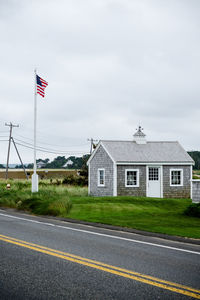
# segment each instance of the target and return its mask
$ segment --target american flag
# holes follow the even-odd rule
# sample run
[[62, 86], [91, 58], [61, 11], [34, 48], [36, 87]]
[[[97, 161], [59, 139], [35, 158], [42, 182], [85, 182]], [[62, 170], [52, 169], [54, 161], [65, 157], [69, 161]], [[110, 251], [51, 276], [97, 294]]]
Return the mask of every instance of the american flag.
[[45, 92], [44, 91], [46, 87], [47, 85], [48, 87], [48, 82], [44, 80], [40, 77], [37, 75], [36, 74], [37, 89], [37, 93], [41, 95], [43, 97], [45, 96]]

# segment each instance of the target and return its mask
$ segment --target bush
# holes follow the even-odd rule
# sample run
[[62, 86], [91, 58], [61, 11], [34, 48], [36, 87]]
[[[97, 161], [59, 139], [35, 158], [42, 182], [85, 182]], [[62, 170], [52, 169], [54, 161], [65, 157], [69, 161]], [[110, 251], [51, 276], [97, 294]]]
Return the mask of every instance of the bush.
[[185, 211], [184, 210], [184, 214], [190, 216], [195, 217], [199, 217], [200, 219], [200, 203], [195, 204], [194, 202], [193, 204], [189, 205]]
[[65, 184], [69, 185], [82, 186], [86, 186], [88, 183], [87, 177], [86, 179], [84, 176], [80, 176], [70, 175], [64, 178], [62, 183]]
[[60, 199], [56, 200], [49, 204], [48, 211], [47, 211], [49, 215], [58, 216], [56, 215], [62, 216], [66, 216], [69, 212], [72, 206], [72, 204], [68, 197], [64, 199]]

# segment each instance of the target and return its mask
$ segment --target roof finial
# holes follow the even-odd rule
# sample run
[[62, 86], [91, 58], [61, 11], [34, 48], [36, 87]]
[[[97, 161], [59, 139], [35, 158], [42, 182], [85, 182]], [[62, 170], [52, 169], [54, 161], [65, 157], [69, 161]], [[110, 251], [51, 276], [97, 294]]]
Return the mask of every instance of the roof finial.
[[143, 131], [143, 128], [139, 125], [136, 132], [133, 136], [134, 137], [134, 141], [139, 144], [146, 144], [146, 141], [145, 136], [146, 136]]

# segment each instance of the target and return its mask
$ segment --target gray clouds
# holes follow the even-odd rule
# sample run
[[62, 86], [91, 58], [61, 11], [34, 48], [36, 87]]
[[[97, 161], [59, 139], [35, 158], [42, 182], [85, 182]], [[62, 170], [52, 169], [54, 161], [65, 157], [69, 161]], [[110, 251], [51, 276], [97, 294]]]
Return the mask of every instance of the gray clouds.
[[[49, 82], [45, 100], [38, 96], [38, 141], [67, 147], [85, 144], [87, 137], [117, 139], [131, 139], [137, 125], [141, 122], [149, 140], [179, 140], [186, 149], [199, 149], [199, 144], [197, 139], [199, 128], [200, 96], [199, 72], [200, 68], [200, 2], [195, 0], [187, 1], [137, 0], [59, 1], [16, 1], [0, 1], [0, 24], [1, 42], [0, 61], [1, 65], [0, 76], [1, 82], [0, 91], [1, 99], [0, 103], [1, 117], [0, 130], [5, 130], [4, 123], [10, 121], [20, 123], [20, 128], [14, 131], [31, 139], [33, 135], [33, 91], [34, 85], [33, 70], [37, 66], [39, 75]], [[21, 148], [26, 161], [32, 161], [32, 152]], [[5, 161], [6, 147], [1, 143], [0, 163]], [[78, 148], [84, 151], [88, 150], [90, 145]], [[40, 153], [38, 157], [46, 157], [49, 155]]]

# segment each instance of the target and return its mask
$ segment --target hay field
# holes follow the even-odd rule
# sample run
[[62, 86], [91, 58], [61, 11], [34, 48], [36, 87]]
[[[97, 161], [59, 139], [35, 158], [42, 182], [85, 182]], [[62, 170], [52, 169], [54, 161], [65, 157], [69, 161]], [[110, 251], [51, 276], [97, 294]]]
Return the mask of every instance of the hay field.
[[[76, 175], [78, 171], [79, 170], [75, 170], [57, 169], [38, 169], [37, 172], [40, 178], [43, 179], [61, 179], [69, 175]], [[8, 178], [11, 179], [26, 179], [23, 169], [9, 169], [8, 172]], [[0, 179], [5, 179], [6, 175], [6, 169], [0, 169]], [[33, 173], [33, 169], [26, 169], [26, 171], [30, 178]]]

